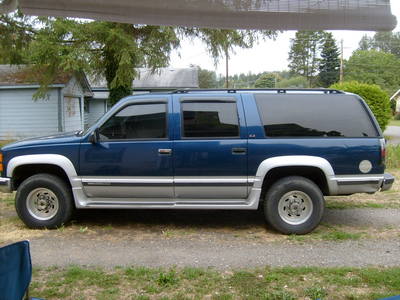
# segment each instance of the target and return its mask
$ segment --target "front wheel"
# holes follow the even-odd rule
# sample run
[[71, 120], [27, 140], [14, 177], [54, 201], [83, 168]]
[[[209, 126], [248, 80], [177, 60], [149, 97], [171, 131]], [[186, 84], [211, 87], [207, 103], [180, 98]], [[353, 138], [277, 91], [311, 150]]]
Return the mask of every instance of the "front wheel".
[[30, 228], [56, 228], [61, 226], [70, 220], [73, 210], [73, 206], [71, 190], [63, 180], [56, 176], [49, 174], [38, 174], [33, 176], [32, 176], [22, 182], [17, 191], [15, 204], [17, 213], [21, 220]]
[[312, 181], [306, 178], [298, 176], [289, 176], [279, 180], [272, 185], [265, 196], [264, 211], [267, 222], [278, 231], [285, 234], [305, 234], [310, 232], [317, 227], [321, 220], [323, 215], [325, 204], [323, 194], [317, 185]]

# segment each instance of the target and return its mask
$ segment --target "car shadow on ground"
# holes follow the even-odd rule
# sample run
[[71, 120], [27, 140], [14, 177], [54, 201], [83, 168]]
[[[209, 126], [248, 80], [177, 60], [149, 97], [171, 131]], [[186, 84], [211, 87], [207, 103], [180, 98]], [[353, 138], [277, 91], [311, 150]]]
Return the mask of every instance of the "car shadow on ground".
[[167, 225], [179, 228], [195, 227], [198, 228], [224, 228], [228, 227], [237, 228], [244, 228], [265, 227], [265, 221], [262, 210], [253, 211], [233, 210], [153, 210], [149, 209], [143, 210], [102, 210], [97, 209], [93, 210], [79, 210], [76, 214], [75, 219], [79, 224], [94, 225], [104, 225], [111, 224], [116, 227], [121, 226], [137, 225], [148, 226], [160, 226]]

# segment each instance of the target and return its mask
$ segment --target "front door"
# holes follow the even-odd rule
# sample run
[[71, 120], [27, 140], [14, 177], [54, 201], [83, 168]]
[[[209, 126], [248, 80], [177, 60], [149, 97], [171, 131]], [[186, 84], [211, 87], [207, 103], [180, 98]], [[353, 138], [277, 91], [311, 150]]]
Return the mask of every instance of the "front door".
[[174, 101], [175, 116], [181, 116], [175, 120], [176, 135], [174, 144], [175, 198], [196, 199], [214, 199], [246, 199], [248, 194], [247, 161], [247, 137], [244, 116], [240, 97], [234, 96], [204, 96], [200, 97], [176, 95]]
[[80, 160], [80, 173], [85, 194], [89, 197], [102, 198], [127, 198], [131, 199], [156, 198], [173, 198], [172, 142], [169, 137], [168, 128], [168, 104], [166, 100], [155, 100], [144, 102], [134, 102], [126, 105], [119, 110], [103, 124], [99, 128], [99, 141], [93, 144], [88, 142], [81, 145]]

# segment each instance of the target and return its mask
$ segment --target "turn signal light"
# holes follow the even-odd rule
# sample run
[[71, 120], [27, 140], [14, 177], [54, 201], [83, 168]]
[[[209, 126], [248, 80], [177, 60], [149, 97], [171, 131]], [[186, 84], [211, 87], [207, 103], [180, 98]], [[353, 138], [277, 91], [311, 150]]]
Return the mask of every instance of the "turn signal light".
[[3, 156], [1, 152], [0, 155], [0, 172], [4, 171], [3, 170], [3, 166], [2, 161], [3, 163]]

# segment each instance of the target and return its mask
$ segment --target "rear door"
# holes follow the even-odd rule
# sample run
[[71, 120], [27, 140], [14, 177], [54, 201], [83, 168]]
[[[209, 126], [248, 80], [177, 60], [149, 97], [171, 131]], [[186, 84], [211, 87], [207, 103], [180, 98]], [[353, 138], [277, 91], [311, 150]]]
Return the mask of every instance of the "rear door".
[[174, 95], [174, 113], [175, 137], [173, 158], [174, 164], [174, 175], [175, 197], [189, 199], [244, 199], [248, 196], [247, 159], [247, 135], [242, 103], [239, 95], [215, 96], [203, 95], [205, 96]]

